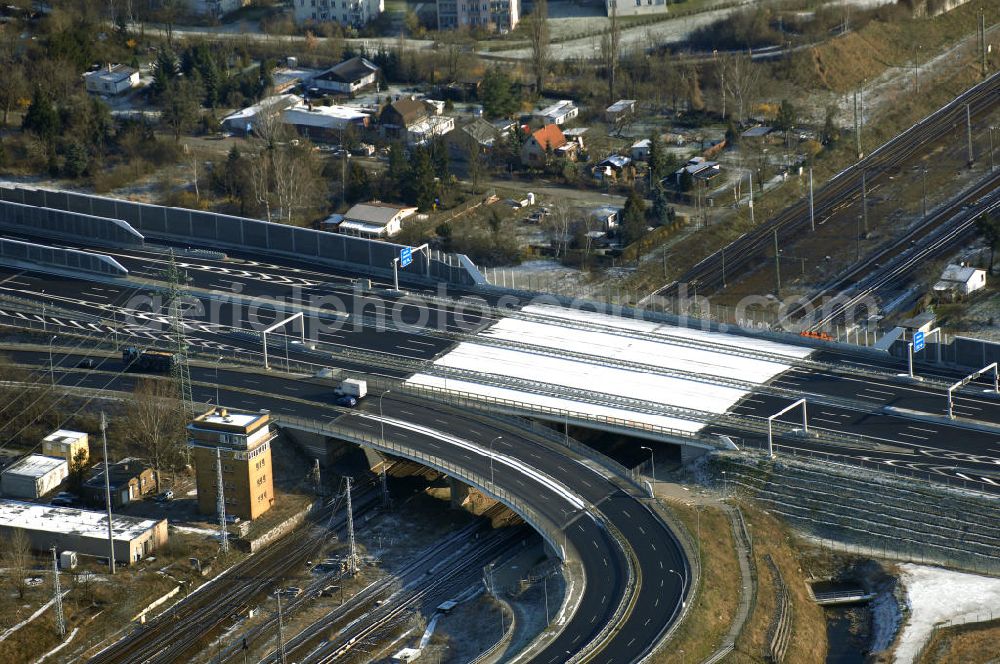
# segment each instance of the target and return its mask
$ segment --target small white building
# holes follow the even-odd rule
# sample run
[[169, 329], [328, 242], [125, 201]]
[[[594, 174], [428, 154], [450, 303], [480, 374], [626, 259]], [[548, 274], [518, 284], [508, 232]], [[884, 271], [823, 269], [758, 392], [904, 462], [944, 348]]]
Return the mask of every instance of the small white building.
[[613, 124], [621, 121], [634, 114], [637, 100], [623, 99], [618, 101], [606, 108], [605, 115], [606, 121]]
[[282, 94], [268, 97], [263, 99], [258, 103], [236, 111], [226, 116], [221, 122], [223, 129], [230, 132], [242, 134], [250, 134], [258, 123], [260, 118], [268, 114], [277, 113], [301, 103], [302, 99], [294, 94]]
[[347, 234], [370, 238], [380, 238], [391, 237], [400, 232], [402, 220], [416, 213], [417, 207], [400, 206], [373, 201], [354, 205], [338, 220], [334, 218], [329, 219], [330, 224], [335, 224], [338, 231]]
[[72, 465], [76, 455], [82, 451], [85, 462], [89, 455], [88, 433], [60, 429], [46, 436], [42, 442], [42, 454], [46, 456], [65, 459], [68, 464]]
[[632, 159], [638, 161], [647, 161], [649, 158], [652, 142], [649, 138], [634, 142], [630, 148], [630, 154]]
[[966, 295], [986, 287], [986, 270], [960, 265], [949, 264], [944, 270], [939, 280], [933, 287], [934, 293], [943, 294]]
[[358, 129], [363, 129], [368, 126], [371, 116], [357, 108], [347, 106], [335, 105], [328, 106], [305, 104], [299, 104], [282, 111], [282, 121], [286, 124], [293, 126], [301, 134], [308, 136], [315, 141], [324, 142], [340, 141], [344, 131], [351, 127]]
[[29, 499], [39, 498], [58, 487], [68, 475], [68, 464], [65, 459], [33, 454], [23, 458], [6, 469], [0, 476], [0, 488], [5, 496]]
[[709, 180], [713, 178], [721, 172], [721, 165], [717, 162], [708, 160], [703, 157], [698, 156], [691, 159], [681, 168], [674, 173], [675, 179], [675, 183], [679, 185], [685, 172], [689, 174], [694, 178], [705, 180]]
[[375, 84], [378, 77], [379, 67], [364, 57], [356, 56], [338, 64], [312, 78], [312, 86], [319, 90], [341, 94], [350, 94]]
[[105, 95], [117, 95], [127, 91], [140, 84], [139, 71], [123, 64], [108, 65], [98, 70], [90, 72], [84, 74], [85, 88], [90, 93]]
[[539, 118], [545, 125], [552, 124], [561, 125], [570, 120], [578, 116], [579, 110], [571, 100], [561, 100], [535, 113], [535, 117]]
[[620, 208], [608, 206], [604, 206], [591, 210], [590, 216], [601, 229], [604, 233], [613, 231], [618, 228], [619, 224]]

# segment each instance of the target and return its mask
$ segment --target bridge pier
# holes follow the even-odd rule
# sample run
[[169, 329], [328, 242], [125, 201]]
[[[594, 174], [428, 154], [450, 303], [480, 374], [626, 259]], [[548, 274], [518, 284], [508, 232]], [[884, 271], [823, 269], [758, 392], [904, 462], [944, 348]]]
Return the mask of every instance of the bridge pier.
[[447, 479], [450, 492], [450, 506], [455, 509], [462, 509], [464, 504], [469, 497], [470, 487], [460, 480], [448, 476]]
[[687, 465], [708, 454], [711, 450], [704, 447], [700, 447], [688, 445], [680, 445], [682, 465]]

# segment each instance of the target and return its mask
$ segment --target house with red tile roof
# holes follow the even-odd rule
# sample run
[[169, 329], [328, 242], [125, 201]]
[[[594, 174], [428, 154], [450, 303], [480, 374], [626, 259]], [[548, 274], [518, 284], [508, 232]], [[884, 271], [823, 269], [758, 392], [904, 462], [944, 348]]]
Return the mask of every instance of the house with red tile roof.
[[549, 124], [533, 132], [522, 146], [521, 155], [522, 164], [530, 166], [539, 166], [544, 165], [549, 157], [563, 158], [575, 160], [578, 143], [573, 141], [568, 141], [559, 126], [554, 124]]

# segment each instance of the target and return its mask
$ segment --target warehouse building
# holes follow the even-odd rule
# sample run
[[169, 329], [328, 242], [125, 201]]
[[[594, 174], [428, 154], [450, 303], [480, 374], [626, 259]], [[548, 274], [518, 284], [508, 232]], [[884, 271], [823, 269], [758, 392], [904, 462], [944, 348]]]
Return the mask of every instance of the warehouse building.
[[[16, 529], [24, 530], [34, 551], [46, 551], [54, 545], [58, 551], [74, 551], [86, 555], [106, 557], [108, 553], [107, 515], [103, 512], [57, 507], [4, 499], [0, 499], [0, 538], [9, 538]], [[167, 541], [167, 519], [155, 520], [115, 515], [112, 522], [115, 557], [116, 561], [131, 563], [139, 561]]]
[[38, 498], [57, 488], [68, 475], [68, 464], [65, 459], [39, 455], [28, 455], [5, 470], [0, 477], [0, 488], [5, 496], [18, 498], [33, 499]]
[[86, 462], [89, 457], [89, 449], [88, 434], [85, 433], [59, 429], [44, 438], [42, 442], [42, 455], [65, 459], [68, 464], [72, 465], [77, 454], [82, 453], [82, 461]]

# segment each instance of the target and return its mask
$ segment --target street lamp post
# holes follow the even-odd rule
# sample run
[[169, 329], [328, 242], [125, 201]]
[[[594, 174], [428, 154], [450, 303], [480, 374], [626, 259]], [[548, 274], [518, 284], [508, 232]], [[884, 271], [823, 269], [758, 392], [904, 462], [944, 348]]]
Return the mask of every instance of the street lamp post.
[[649, 451], [650, 455], [652, 483], [655, 490], [656, 480], [654, 454], [652, 448], [647, 446], [641, 446], [641, 449]]
[[490, 477], [491, 487], [495, 494], [496, 493], [494, 474], [494, 459], [493, 446], [497, 440], [502, 440], [502, 435], [497, 435], [490, 443], [489, 449], [490, 459]]
[[223, 358], [222, 356], [218, 356], [215, 365], [215, 378], [216, 398], [215, 400], [216, 406], [221, 406], [219, 395], [219, 364]]
[[681, 573], [674, 569], [669, 569], [669, 573], [670, 572], [677, 575], [680, 581], [681, 587], [682, 604], [682, 608], [686, 606], [686, 602], [683, 598], [684, 591], [685, 585], [685, 578]]
[[385, 395], [391, 391], [391, 388], [383, 391], [380, 396], [379, 401], [379, 412], [381, 428], [381, 434], [382, 442], [385, 443], [385, 429], [383, 416], [382, 401]]

